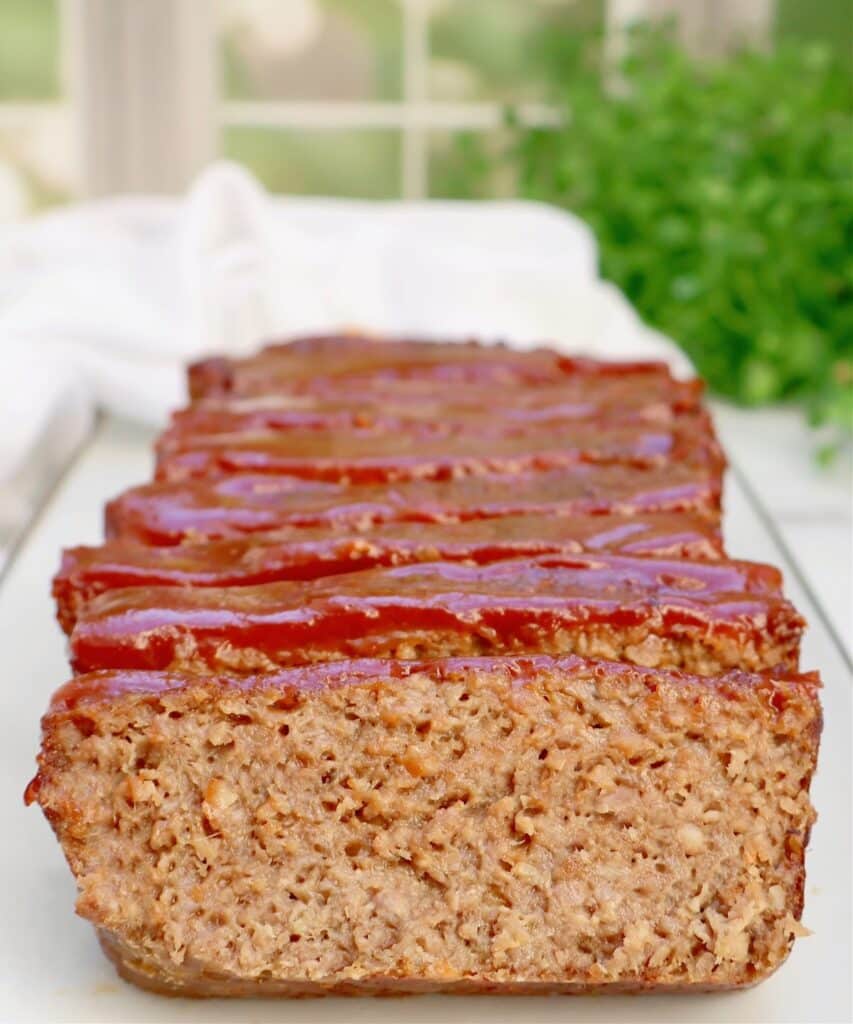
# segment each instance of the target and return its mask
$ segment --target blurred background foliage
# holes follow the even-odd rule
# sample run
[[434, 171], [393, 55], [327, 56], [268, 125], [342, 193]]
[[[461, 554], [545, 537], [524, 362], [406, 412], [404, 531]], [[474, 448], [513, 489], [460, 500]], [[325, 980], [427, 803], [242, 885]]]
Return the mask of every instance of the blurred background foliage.
[[[602, 271], [623, 289], [647, 321], [680, 341], [717, 392], [749, 405], [784, 399], [802, 404], [814, 422], [842, 432], [853, 429], [853, 35], [850, 0], [777, 0], [772, 40], [762, 51], [734, 50], [721, 57], [688, 58], [669, 33], [639, 32], [629, 45], [618, 75], [602, 61], [603, 0], [430, 0], [428, 98], [442, 103], [492, 101], [507, 107], [504, 127], [474, 134], [435, 128], [428, 140], [428, 186], [432, 196], [465, 198], [521, 196], [569, 207], [591, 223], [601, 242]], [[224, 99], [235, 101], [396, 101], [402, 97], [402, 19], [398, 0], [218, 0]], [[0, 121], [0, 208], [31, 210], [72, 197], [76, 188], [71, 117], [64, 101], [58, 0], [0, 0], [0, 103], [45, 103], [37, 119]], [[399, 195], [401, 142], [398, 130], [321, 130], [242, 126], [223, 129], [223, 152], [249, 166], [272, 191], [384, 198]], [[527, 102], [549, 104], [561, 115], [556, 129], [529, 128], [513, 111]]]
[[52, 99], [59, 95], [59, 21], [56, 0], [4, 0], [0, 5], [0, 99]]
[[813, 424], [848, 433], [853, 429], [853, 134], [850, 67], [846, 55], [825, 44], [782, 42], [768, 51], [741, 50], [714, 61], [688, 58], [668, 30], [644, 28], [632, 33], [618, 66], [604, 63], [601, 38], [544, 33], [538, 43], [542, 69], [551, 76], [552, 98], [565, 115], [559, 128], [527, 128], [509, 111], [506, 138], [500, 147], [471, 133], [461, 140], [443, 169], [454, 195], [473, 197], [495, 194], [495, 183], [511, 178], [514, 194], [566, 207], [589, 222], [600, 240], [602, 273], [621, 287], [647, 321], [679, 341], [716, 392], [748, 405], [788, 399], [803, 403]]

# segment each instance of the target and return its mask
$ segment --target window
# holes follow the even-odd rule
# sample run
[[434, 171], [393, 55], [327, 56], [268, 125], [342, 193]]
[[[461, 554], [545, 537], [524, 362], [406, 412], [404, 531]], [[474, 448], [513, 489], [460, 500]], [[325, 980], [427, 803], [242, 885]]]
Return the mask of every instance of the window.
[[0, 222], [21, 216], [50, 204], [67, 200], [79, 191], [79, 178], [73, 134], [74, 130], [73, 112], [69, 101], [62, 47], [63, 38], [61, 13], [57, 0], [4, 0], [0, 5]]
[[287, 5], [263, 0], [219, 0], [219, 42], [225, 90], [222, 111], [225, 153], [248, 164], [269, 187], [277, 191], [384, 197], [447, 194], [453, 182], [447, 151], [464, 132], [499, 132], [506, 102], [520, 103], [522, 116], [531, 121], [549, 120], [552, 113], [539, 102], [536, 68], [531, 65], [526, 40], [546, 27], [600, 20], [601, 0], [373, 0], [354, 4], [335, 0], [292, 0]]
[[[761, 37], [774, 23], [778, 34], [825, 38], [842, 45], [846, 0], [755, 0], [746, 5], [740, 0], [212, 0], [1, 0], [0, 5], [0, 221], [79, 195], [182, 191], [206, 162], [220, 153], [247, 164], [272, 191], [384, 198], [460, 195], [458, 157], [472, 132], [487, 143], [478, 152], [500, 152], [506, 104], [512, 104], [526, 121], [545, 124], [555, 116], [545, 102], [539, 41], [553, 33], [601, 26], [610, 34], [640, 16], [678, 13], [684, 39], [702, 50], [721, 48], [743, 33]], [[482, 185], [489, 195], [512, 194], [514, 186], [494, 164]]]

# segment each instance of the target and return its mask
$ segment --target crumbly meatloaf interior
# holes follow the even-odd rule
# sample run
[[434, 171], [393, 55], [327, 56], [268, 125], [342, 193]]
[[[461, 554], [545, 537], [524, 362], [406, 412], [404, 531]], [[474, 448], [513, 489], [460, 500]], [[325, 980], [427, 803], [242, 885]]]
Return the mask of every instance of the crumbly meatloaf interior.
[[536, 658], [527, 662], [435, 663], [402, 668], [378, 662], [346, 686], [347, 665], [332, 670], [320, 688], [272, 684], [273, 676], [252, 687], [186, 677], [176, 690], [117, 693], [52, 711], [46, 718], [39, 777], [31, 789], [56, 829], [79, 886], [78, 911], [99, 928], [106, 947], [133, 980], [166, 990], [207, 995], [440, 990], [530, 991], [592, 987], [724, 987], [757, 981], [781, 964], [799, 927], [803, 890], [803, 852], [814, 815], [807, 795], [821, 727], [814, 680], [729, 676], [708, 680], [617, 666]]

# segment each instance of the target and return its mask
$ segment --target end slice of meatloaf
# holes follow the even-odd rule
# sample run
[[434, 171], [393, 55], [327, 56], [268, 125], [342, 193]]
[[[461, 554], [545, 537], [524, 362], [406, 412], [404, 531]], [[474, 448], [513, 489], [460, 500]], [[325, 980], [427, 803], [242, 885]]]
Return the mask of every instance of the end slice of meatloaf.
[[185, 995], [302, 995], [440, 991], [509, 993], [546, 991], [719, 989], [753, 984], [779, 967], [801, 929], [805, 850], [814, 813], [808, 797], [821, 723], [815, 676], [728, 675], [706, 678], [599, 662], [543, 657], [426, 662], [344, 662], [249, 678], [104, 672], [78, 678], [58, 692], [44, 721], [39, 770], [26, 795], [41, 805], [62, 845], [78, 885], [77, 911], [93, 923], [123, 976], [150, 988]]
[[305, 582], [278, 582], [255, 587], [219, 588], [136, 587], [103, 593], [85, 608], [71, 635], [71, 656], [75, 672], [109, 668], [259, 671], [345, 657], [447, 657], [479, 654], [572, 653], [711, 674], [730, 668], [766, 669], [778, 666], [796, 670], [803, 620], [779, 593], [781, 575], [769, 566], [721, 561], [705, 563], [600, 555], [519, 559], [479, 566], [442, 562], [369, 570]]
[[685, 513], [652, 513], [647, 515], [595, 517], [519, 516], [445, 524], [380, 524], [360, 533], [332, 534], [321, 528], [295, 528], [233, 540], [165, 547], [154, 547], [127, 540], [116, 540], [97, 547], [78, 547], [66, 550], [52, 585], [59, 621], [69, 633], [80, 611], [96, 594], [129, 586], [246, 586], [292, 579], [303, 580], [376, 567], [437, 560], [488, 563], [514, 557], [554, 554], [568, 556], [586, 551], [714, 559], [723, 556], [719, 531], [708, 520]]
[[674, 465], [639, 470], [631, 467], [580, 465], [550, 473], [490, 475], [442, 482], [416, 481], [392, 485], [351, 487], [285, 476], [231, 475], [215, 479], [150, 484], [130, 489], [108, 503], [105, 515], [107, 537], [133, 539], [155, 545], [230, 538], [289, 527], [320, 527], [345, 532], [391, 522], [451, 522], [521, 515], [631, 515], [652, 512], [691, 511], [719, 524], [722, 476], [717, 468]]

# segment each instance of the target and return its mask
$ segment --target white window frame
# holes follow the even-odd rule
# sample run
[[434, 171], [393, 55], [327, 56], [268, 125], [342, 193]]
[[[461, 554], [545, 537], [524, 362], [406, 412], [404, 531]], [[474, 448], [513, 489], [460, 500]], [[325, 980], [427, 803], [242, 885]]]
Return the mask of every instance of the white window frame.
[[[417, 200], [429, 193], [429, 139], [431, 131], [490, 131], [503, 124], [504, 106], [497, 102], [434, 102], [428, 96], [430, 0], [401, 0], [402, 98], [398, 101], [222, 101], [218, 30], [214, 0], [61, 0], [63, 56], [70, 100], [57, 103], [0, 103], [0, 127], [8, 128], [69, 106], [75, 119], [82, 195], [93, 196], [123, 192], [181, 192], [204, 166], [220, 152], [223, 129], [235, 126], [264, 126], [288, 130], [393, 129], [401, 138], [400, 195]], [[774, 0], [626, 0], [606, 0], [606, 30], [616, 53], [627, 25], [636, 19], [678, 13], [682, 35], [688, 43], [703, 40], [716, 49], [738, 35], [761, 39], [773, 24]], [[555, 110], [540, 104], [521, 105], [518, 117], [530, 125], [556, 123]]]
[[[402, 21], [401, 44], [402, 78], [402, 98], [398, 101], [224, 101], [220, 107], [220, 124], [224, 127], [264, 126], [285, 129], [339, 130], [344, 129], [391, 129], [399, 131], [402, 142], [400, 174], [400, 193], [403, 198], [420, 200], [429, 193], [429, 136], [432, 131], [487, 131], [503, 125], [505, 105], [497, 102], [434, 102], [428, 98], [429, 40], [429, 0], [400, 0]], [[518, 109], [519, 118], [526, 124], [554, 124], [558, 120], [555, 111], [544, 104], [521, 104]]]
[[[399, 131], [401, 139], [400, 194], [405, 198], [424, 198], [428, 193], [430, 131], [487, 131], [503, 124], [504, 106], [499, 103], [432, 102], [427, 95], [429, 52], [429, 0], [400, 0], [402, 22], [401, 45], [403, 87], [400, 101], [223, 101], [219, 94], [218, 38], [214, 4], [195, 0], [63, 0], [69, 40], [71, 85], [79, 113], [80, 139], [84, 193], [91, 196], [123, 191], [180, 191], [221, 148], [221, 134], [226, 127], [262, 126], [290, 130], [390, 129]], [[526, 104], [519, 108], [520, 119], [531, 124], [554, 124], [555, 112], [544, 105]], [[168, 52], [178, 64], [170, 63], [153, 44], [159, 31], [171, 40]], [[192, 77], [188, 68], [203, 82], [188, 95]], [[149, 99], [154, 90], [159, 101]]]

